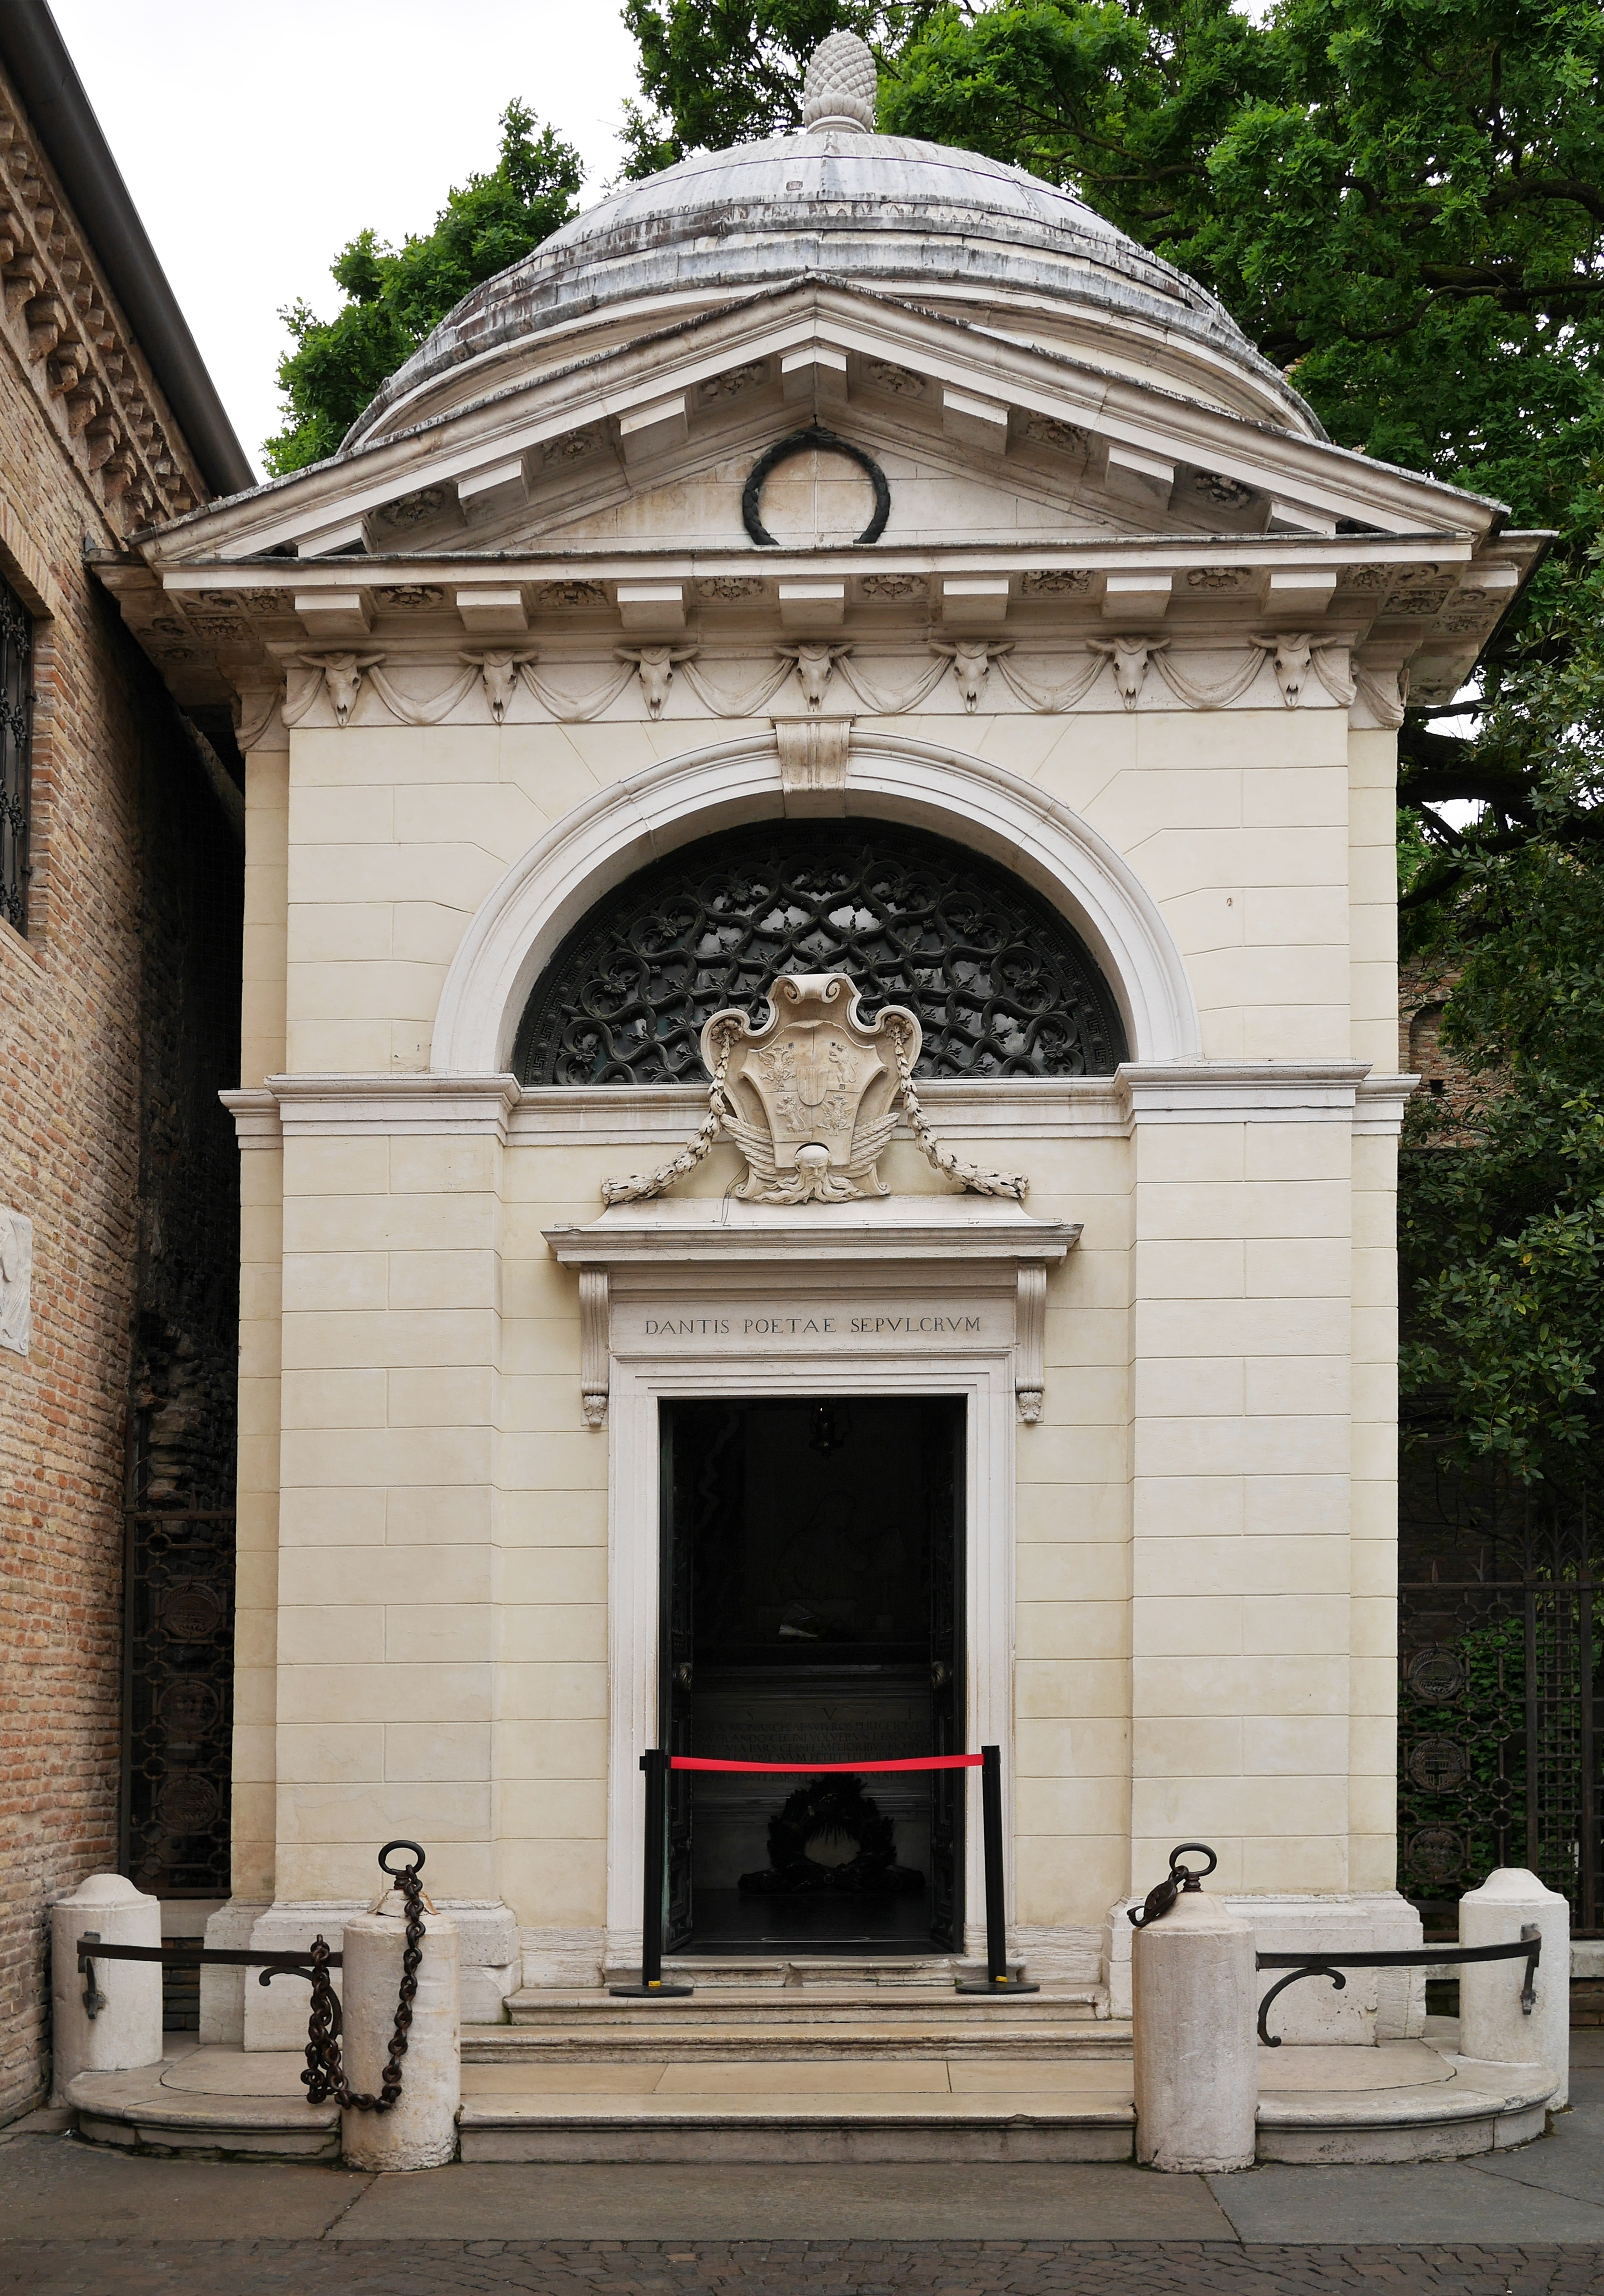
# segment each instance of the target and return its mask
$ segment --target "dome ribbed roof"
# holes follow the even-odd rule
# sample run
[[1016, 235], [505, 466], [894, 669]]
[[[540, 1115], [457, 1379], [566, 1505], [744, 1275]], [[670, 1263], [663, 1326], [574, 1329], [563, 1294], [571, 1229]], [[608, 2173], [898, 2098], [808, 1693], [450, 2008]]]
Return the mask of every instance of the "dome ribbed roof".
[[[1239, 376], [1254, 413], [1298, 431], [1319, 431], [1305, 406], [1210, 295], [1173, 266], [1144, 250], [1074, 196], [1015, 168], [972, 152], [844, 126], [838, 109], [812, 130], [695, 156], [618, 192], [568, 225], [523, 260], [470, 292], [392, 379], [354, 428], [348, 445], [413, 416], [401, 406], [437, 377], [513, 345], [634, 302], [651, 308], [659, 324], [665, 299], [708, 300], [821, 275], [927, 302], [1058, 307], [1071, 329], [1126, 324], [1158, 351], [1166, 344]], [[851, 88], [850, 58], [831, 58], [828, 78]], [[1183, 390], [1172, 364], [1159, 379]]]

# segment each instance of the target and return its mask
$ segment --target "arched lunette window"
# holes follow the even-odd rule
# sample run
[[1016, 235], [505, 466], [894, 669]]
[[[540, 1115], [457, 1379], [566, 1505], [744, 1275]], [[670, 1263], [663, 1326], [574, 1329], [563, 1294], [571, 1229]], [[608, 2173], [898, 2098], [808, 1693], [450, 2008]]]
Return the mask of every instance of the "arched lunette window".
[[704, 1021], [723, 1006], [746, 1006], [759, 1016], [768, 984], [779, 973], [843, 971], [856, 981], [867, 1013], [893, 1002], [913, 1009], [923, 1026], [921, 1077], [1059, 1078], [1110, 1074], [1126, 1054], [1118, 1008], [1093, 956], [1059, 912], [1002, 866], [945, 840], [890, 823], [775, 822], [724, 832], [686, 847], [617, 887], [570, 932], [534, 990], [519, 1027], [513, 1069], [526, 1086], [641, 1085], [704, 1081], [698, 1039]]

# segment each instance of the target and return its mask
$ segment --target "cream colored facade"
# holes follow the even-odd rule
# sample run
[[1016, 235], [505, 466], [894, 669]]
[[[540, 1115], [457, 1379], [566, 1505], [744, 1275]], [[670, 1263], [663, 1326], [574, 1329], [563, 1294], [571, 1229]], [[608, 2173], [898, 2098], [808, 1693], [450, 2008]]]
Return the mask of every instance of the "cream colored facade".
[[[420, 1838], [436, 1895], [479, 1907], [497, 1937], [495, 1983], [587, 1980], [639, 1952], [639, 1750], [657, 1738], [655, 1413], [672, 1397], [831, 1390], [961, 1395], [969, 1412], [966, 1728], [1005, 1750], [1016, 1944], [1036, 1970], [1109, 1980], [1109, 1908], [1150, 1886], [1182, 1837], [1214, 1843], [1227, 1890], [1408, 1927], [1394, 1890], [1395, 1157], [1408, 1079], [1395, 1076], [1394, 738], [1403, 693], [1454, 691], [1534, 555], [1490, 504], [1338, 450], [1217, 315], [1168, 326], [1158, 265], [1122, 285], [1078, 257], [1041, 284], [1064, 228], [1024, 213], [1008, 170], [936, 198], [919, 174], [970, 162], [871, 135], [848, 115], [757, 152], [741, 193], [768, 275], [646, 275], [664, 248], [707, 251], [680, 169], [633, 192], [626, 246], [600, 210], [465, 307], [335, 461], [166, 528], [119, 582], [124, 611], [173, 680], [223, 676], [239, 693], [250, 773], [244, 1067], [237, 1096], [244, 1204], [233, 1929], [266, 1934], [366, 1899], [380, 1842]], [[1029, 1175], [1024, 1212], [954, 1190], [898, 1135], [887, 1201], [739, 1218], [725, 1197], [743, 1164], [727, 1140], [662, 1200], [603, 1213], [602, 1182], [666, 1160], [698, 1126], [706, 1100], [682, 1086], [519, 1086], [511, 1048], [528, 995], [574, 923], [645, 864], [732, 825], [799, 816], [913, 825], [985, 852], [1053, 904], [1097, 956], [1122, 1013], [1130, 1057], [1109, 1077], [931, 1082], [925, 1111], [964, 1158]], [[855, 179], [840, 228], [923, 234], [911, 285], [865, 258], [783, 260], [787, 198], [830, 200], [831, 168]], [[766, 544], [743, 526], [741, 489], [768, 447], [815, 422], [879, 466], [890, 498], [882, 535], [863, 542], [872, 480], [825, 439], [779, 463], [758, 496]], [[968, 200], [986, 209], [994, 276], [943, 263]], [[970, 1824], [969, 1939], [981, 1919]]]

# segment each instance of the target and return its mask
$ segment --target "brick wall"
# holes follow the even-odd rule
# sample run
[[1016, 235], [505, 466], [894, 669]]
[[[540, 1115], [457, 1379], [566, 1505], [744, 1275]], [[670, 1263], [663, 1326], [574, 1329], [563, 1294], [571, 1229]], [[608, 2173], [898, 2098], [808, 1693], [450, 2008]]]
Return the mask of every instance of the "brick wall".
[[1421, 1077], [1421, 1091], [1435, 1102], [1444, 1102], [1457, 1116], [1488, 1089], [1485, 1079], [1474, 1078], [1453, 1052], [1443, 1044], [1441, 1033], [1445, 1004], [1459, 976], [1456, 972], [1444, 972], [1440, 966], [1417, 964], [1399, 969], [1399, 1055], [1401, 1070]]
[[[35, 2100], [48, 2077], [44, 1943], [47, 1902], [90, 1872], [118, 1865], [121, 1672], [122, 1487], [132, 1341], [158, 1201], [140, 1213], [142, 1043], [163, 1058], [141, 1006], [166, 1001], [151, 953], [166, 946], [164, 872], [209, 869], [226, 913], [229, 863], [203, 838], [200, 853], [176, 851], [161, 829], [163, 808], [213, 804], [172, 707], [83, 562], [84, 544], [103, 548], [117, 538], [41, 401], [39, 379], [0, 335], [0, 568], [37, 614], [31, 909], [26, 939], [0, 922], [0, 1201], [35, 1222], [32, 1353], [0, 1353], [0, 2123]], [[195, 1175], [180, 1143], [159, 1186], [172, 1215]], [[181, 1129], [200, 1091], [194, 1078], [172, 1103]], [[238, 966], [224, 925], [212, 964]], [[215, 1051], [200, 1062], [207, 1090]]]

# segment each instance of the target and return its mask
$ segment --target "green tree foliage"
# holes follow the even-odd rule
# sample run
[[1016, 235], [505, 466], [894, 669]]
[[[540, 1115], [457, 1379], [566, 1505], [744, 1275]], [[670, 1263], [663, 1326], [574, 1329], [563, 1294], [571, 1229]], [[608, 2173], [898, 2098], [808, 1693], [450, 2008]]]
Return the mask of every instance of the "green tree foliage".
[[[983, 0], [912, 12], [722, 0], [628, 0], [661, 152], [772, 132], [796, 120], [802, 67], [814, 36], [845, 24], [878, 43], [883, 129], [980, 150], [1064, 186], [1217, 294], [1266, 357], [1289, 374], [1341, 445], [1496, 496], [1519, 524], [1557, 530], [1549, 560], [1489, 651], [1474, 695], [1453, 708], [1411, 711], [1401, 739], [1400, 860], [1411, 948], [1455, 977], [1444, 1033], [1478, 1071], [1481, 1101], [1468, 1128], [1428, 1108], [1412, 1116], [1403, 1193], [1410, 1390], [1449, 1449], [1522, 1480], [1572, 1473], [1600, 1445], [1598, 1358], [1604, 1325], [1604, 14], [1597, 0], [1281, 0], [1253, 18], [1224, 0]], [[749, 111], [740, 102], [741, 39], [761, 35], [766, 76]]]
[[1598, 479], [1604, 471], [1604, 12], [1591, 0], [1284, 0], [1258, 23], [1219, 0], [1028, 0], [942, 16], [906, 43], [881, 104], [887, 126], [981, 146], [1065, 184], [1218, 294], [1264, 354], [1289, 374], [1339, 443], [1504, 500], [1518, 523], [1558, 528], [1559, 548], [1520, 616], [1494, 648], [1478, 709], [1412, 713], [1403, 742], [1404, 796], [1420, 808], [1467, 800], [1487, 809], [1473, 832], [1427, 811], [1421, 830], [1430, 849], [1407, 893], [1413, 907], [1439, 902], [1473, 853], [1539, 833], [1589, 839], [1597, 832], [1585, 802], [1567, 820], [1555, 809], [1548, 742], [1532, 729], [1557, 722], [1561, 693], [1597, 681], [1597, 596], [1580, 597], [1601, 530]]
[[285, 428], [263, 447], [268, 468], [275, 474], [299, 469], [335, 454], [344, 435], [387, 379], [470, 289], [528, 254], [571, 217], [583, 173], [577, 152], [548, 126], [537, 132], [532, 113], [514, 101], [502, 116], [500, 152], [495, 169], [451, 192], [430, 232], [392, 249], [379, 245], [372, 230], [363, 231], [344, 248], [331, 269], [347, 299], [331, 320], [320, 320], [302, 300], [282, 314], [294, 343], [279, 363], [278, 379], [285, 398]]
[[879, 45], [883, 128], [981, 150], [1065, 186], [1220, 296], [1265, 356], [1289, 373], [1339, 443], [1499, 497], [1519, 524], [1558, 528], [1559, 545], [1516, 623], [1494, 648], [1479, 709], [1412, 713], [1404, 742], [1404, 797], [1419, 808], [1463, 799], [1487, 808], [1475, 832], [1425, 811], [1426, 855], [1406, 897], [1416, 908], [1441, 901], [1471, 853], [1536, 833], [1592, 839], [1589, 805], [1557, 813], [1545, 737], [1578, 680], [1592, 690], [1603, 590], [1595, 586], [1604, 457], [1604, 12], [1594, 0], [1282, 0], [1257, 21], [1224, 0], [992, 0], [992, 4], [877, 9], [836, 0], [626, 0], [652, 115], [637, 114], [636, 164], [648, 168], [694, 147], [773, 133], [796, 124], [806, 55], [828, 29], [855, 28]]
[[1443, 1036], [1477, 1078], [1481, 1091], [1467, 1119], [1444, 1105], [1418, 1108], [1406, 1132], [1401, 1227], [1403, 1277], [1410, 1311], [1404, 1388], [1429, 1409], [1429, 1432], [1461, 1466], [1494, 1465], [1515, 1482], [1585, 1480], [1604, 1439], [1600, 1372], [1604, 1330], [1604, 870], [1543, 837], [1467, 865], [1443, 955], [1463, 966], [1445, 1010]]

